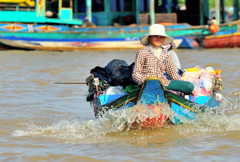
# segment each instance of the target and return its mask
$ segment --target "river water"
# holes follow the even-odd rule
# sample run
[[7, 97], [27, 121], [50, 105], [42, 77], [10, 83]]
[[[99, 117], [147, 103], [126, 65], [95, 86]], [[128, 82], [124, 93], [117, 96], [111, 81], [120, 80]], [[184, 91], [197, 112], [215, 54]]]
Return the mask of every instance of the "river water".
[[207, 161], [240, 161], [240, 87], [239, 81], [240, 79], [239, 48], [232, 49], [224, 49], [176, 50], [183, 68], [189, 68], [198, 65], [204, 67], [211, 66], [215, 69], [222, 69], [221, 75], [224, 87], [223, 92], [224, 100], [224, 104], [219, 107], [220, 113], [216, 114], [199, 115], [196, 121], [192, 122], [187, 122], [181, 125], [173, 126], [165, 126], [162, 128], [151, 128], [133, 129], [124, 127], [126, 121], [128, 117], [126, 112], [121, 114], [110, 114], [106, 117], [98, 119], [94, 118], [93, 111], [86, 99], [88, 87], [85, 85], [73, 84], [75, 85], [53, 84], [56, 82], [84, 82], [85, 78], [89, 76], [89, 71], [96, 66], [104, 66], [113, 59], [122, 59], [130, 63], [134, 62], [136, 50], [118, 51], [83, 51], [65, 52], [31, 51], [14, 50], [0, 51], [0, 124], [1, 128], [0, 135], [0, 161], [196, 161], [202, 160]]

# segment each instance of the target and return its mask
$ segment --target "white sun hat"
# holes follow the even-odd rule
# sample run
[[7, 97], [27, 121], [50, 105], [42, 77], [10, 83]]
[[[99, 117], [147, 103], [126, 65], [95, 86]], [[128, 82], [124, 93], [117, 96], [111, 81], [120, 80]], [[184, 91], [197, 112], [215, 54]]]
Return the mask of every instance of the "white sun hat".
[[162, 45], [165, 45], [173, 42], [174, 39], [173, 38], [168, 36], [165, 32], [165, 29], [163, 25], [159, 24], [154, 24], [150, 26], [149, 29], [148, 34], [144, 36], [140, 39], [141, 44], [146, 45], [150, 44], [149, 43], [149, 36], [157, 35], [158, 36], [163, 36], [165, 37], [164, 41]]

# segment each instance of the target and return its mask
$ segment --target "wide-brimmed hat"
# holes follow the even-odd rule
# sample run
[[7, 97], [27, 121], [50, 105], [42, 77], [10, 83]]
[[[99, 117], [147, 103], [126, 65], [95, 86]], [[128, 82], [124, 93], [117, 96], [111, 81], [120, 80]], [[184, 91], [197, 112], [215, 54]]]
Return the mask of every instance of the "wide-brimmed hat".
[[140, 39], [141, 44], [146, 45], [148, 45], [150, 43], [149, 40], [149, 36], [157, 35], [158, 36], [163, 36], [165, 37], [164, 41], [162, 45], [165, 45], [173, 42], [174, 39], [173, 38], [168, 36], [165, 32], [165, 29], [163, 25], [159, 24], [154, 24], [150, 26], [149, 29], [148, 34], [144, 36]]

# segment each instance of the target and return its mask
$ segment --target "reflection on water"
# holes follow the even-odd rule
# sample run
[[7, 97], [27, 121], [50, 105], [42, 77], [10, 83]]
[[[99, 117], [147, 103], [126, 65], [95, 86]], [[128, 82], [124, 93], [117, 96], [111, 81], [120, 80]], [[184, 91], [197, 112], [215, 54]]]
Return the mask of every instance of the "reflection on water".
[[0, 136], [1, 134], [0, 160], [21, 160], [19, 161], [45, 160], [78, 161], [82, 159], [89, 160], [116, 160], [121, 161], [128, 160], [139, 161], [156, 160], [175, 160], [183, 158], [187, 156], [189, 160], [203, 159], [218, 160], [236, 160], [239, 154], [240, 115], [239, 99], [240, 99], [239, 71], [238, 54], [239, 49], [190, 50], [177, 50], [183, 69], [199, 65], [203, 67], [210, 66], [222, 70], [221, 75], [223, 82], [223, 87], [224, 103], [218, 108], [216, 114], [207, 113], [198, 115], [196, 121], [184, 120], [184, 124], [176, 126], [170, 125], [165, 125], [161, 128], [147, 128], [131, 127], [138, 115], [134, 109], [119, 111], [111, 111], [101, 118], [95, 120], [92, 108], [86, 101], [87, 89], [87, 85], [68, 85], [54, 84], [54, 82], [76, 81], [85, 81], [85, 78], [89, 76], [90, 69], [98, 65], [103, 67], [111, 60], [116, 58], [125, 60], [130, 64], [134, 61], [136, 51], [95, 51], [90, 52], [86, 51], [64, 52], [29, 51], [0, 51], [0, 98], [1, 116], [0, 114], [1, 127]]

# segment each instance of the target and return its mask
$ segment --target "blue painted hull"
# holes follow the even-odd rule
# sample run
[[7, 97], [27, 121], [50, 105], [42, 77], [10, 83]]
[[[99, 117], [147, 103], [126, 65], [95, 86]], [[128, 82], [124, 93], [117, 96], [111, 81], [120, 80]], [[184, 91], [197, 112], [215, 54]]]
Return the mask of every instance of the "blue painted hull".
[[[174, 114], [170, 118], [169, 116], [170, 121], [174, 124], [181, 124], [185, 120], [194, 120], [198, 113], [204, 112], [207, 108], [211, 108], [219, 106], [220, 102], [212, 98], [205, 96], [199, 96], [193, 103], [193, 98], [187, 99], [181, 96], [176, 95], [166, 90], [162, 84], [160, 79], [155, 77], [147, 79], [139, 92], [137, 91], [130, 95], [127, 94], [123, 96], [118, 96], [121, 98], [117, 98], [109, 103], [105, 103], [104, 105], [98, 106], [97, 110], [99, 115], [99, 112], [114, 108], [131, 108], [135, 105], [143, 105], [149, 111], [153, 111], [158, 113], [155, 117], [147, 120], [149, 122], [154, 122], [158, 121], [158, 126], [160, 122], [162, 124], [166, 121], [167, 115], [165, 114], [163, 109], [166, 109], [162, 105], [169, 105], [172, 110], [173, 110]], [[150, 110], [153, 106], [159, 110], [154, 109]], [[126, 100], [130, 98], [132, 100]], [[163, 112], [160, 115], [159, 112]], [[102, 102], [100, 99], [100, 104]], [[119, 104], [114, 104], [117, 102]], [[145, 126], [149, 124], [145, 124]]]
[[[0, 36], [0, 41], [1, 43], [11, 47], [18, 48], [26, 49], [41, 50], [83, 50], [96, 49], [100, 50], [107, 49], [139, 49], [143, 47], [138, 38], [51, 38], [53, 37], [45, 38], [36, 38], [28, 37], [6, 36]], [[176, 39], [174, 43], [178, 46], [182, 40], [180, 39]]]
[[180, 44], [178, 48], [181, 49], [195, 49], [199, 48], [199, 43], [194, 39], [190, 37], [173, 37], [176, 39], [182, 39], [182, 43]]
[[62, 51], [71, 50], [88, 50], [95, 49], [99, 50], [104, 49], [138, 49], [142, 48], [142, 46], [139, 42], [138, 40], [134, 40], [122, 38], [93, 38], [71, 39], [64, 39], [48, 38], [50, 39], [44, 38], [33, 38], [23, 37], [9, 36], [3, 37], [5, 36], [0, 36], [0, 42], [4, 44], [5, 45], [16, 48], [26, 49], [41, 50], [64, 50]]
[[[0, 31], [2, 36], [6, 38], [3, 39], [9, 39], [7, 45], [12, 47], [24, 48], [28, 49], [59, 50], [59, 46], [63, 47], [62, 50], [69, 50], [70, 47], [64, 47], [70, 45], [60, 44], [58, 42], [74, 42], [80, 46], [80, 47], [73, 46], [73, 50], [78, 49], [82, 49], [84, 45], [89, 48], [95, 46], [94, 48], [108, 48], [112, 49], [114, 48], [118, 48], [119, 45], [123, 47], [133, 49], [140, 48], [142, 47], [139, 41], [140, 38], [148, 32], [148, 26], [137, 26], [129, 27], [131, 26], [113, 27], [104, 27], [86, 28], [76, 27], [78, 28], [70, 27], [67, 25], [47, 25], [19, 24], [0, 24]], [[166, 26], [166, 31], [170, 36], [175, 37], [175, 35], [183, 34], [185, 30], [186, 30], [192, 27], [186, 24], [176, 24], [172, 25]], [[184, 37], [175, 39], [176, 47], [181, 46], [180, 48], [192, 48], [186, 46], [180, 42], [184, 42]], [[45, 44], [51, 42], [51, 47], [45, 45]], [[30, 46], [30, 44], [39, 44], [39, 46]], [[27, 44], [26, 40], [27, 41], [33, 41], [33, 43]], [[126, 41], [126, 43], [121, 42], [121, 44], [119, 44], [119, 41]], [[19, 44], [15, 41], [20, 41], [23, 41]], [[6, 41], [2, 41], [3, 44], [6, 44]], [[98, 43], [102, 46], [97, 46]], [[8, 43], [10, 39], [12, 42]], [[53, 43], [55, 40], [56, 44]], [[23, 45], [20, 47], [20, 44]], [[44, 44], [43, 42], [47, 42]]]

